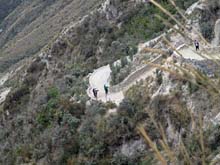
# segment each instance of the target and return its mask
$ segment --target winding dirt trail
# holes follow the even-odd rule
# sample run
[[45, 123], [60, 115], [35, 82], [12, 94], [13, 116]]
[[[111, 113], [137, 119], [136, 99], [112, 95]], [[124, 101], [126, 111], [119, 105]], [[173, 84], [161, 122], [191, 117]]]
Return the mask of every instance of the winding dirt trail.
[[8, 80], [10, 74], [8, 73], [6, 74], [0, 78], [0, 104], [2, 104], [5, 100], [7, 96], [11, 90], [11, 88], [3, 88], [4, 83]]
[[117, 105], [123, 100], [124, 96], [122, 91], [121, 91], [114, 93], [109, 93], [107, 97], [106, 97], [104, 89], [104, 86], [105, 84], [109, 86], [110, 82], [110, 76], [111, 70], [109, 65], [107, 65], [97, 69], [90, 75], [89, 80], [90, 87], [87, 89], [87, 93], [90, 98], [94, 100], [95, 100], [95, 97], [93, 96], [92, 89], [95, 88], [99, 90], [98, 93], [98, 100], [105, 102], [110, 101], [111, 101], [117, 104]]
[[186, 59], [192, 59], [199, 60], [203, 60], [205, 59], [201, 56], [194, 50], [193, 49], [192, 47], [185, 47], [179, 50], [179, 51], [182, 56]]
[[[111, 101], [117, 104], [117, 105], [123, 100], [124, 96], [123, 92], [122, 90], [115, 92], [113, 92], [109, 93], [107, 97], [105, 96], [104, 87], [105, 84], [108, 85], [110, 84], [110, 76], [111, 70], [109, 65], [107, 65], [94, 70], [94, 72], [90, 74], [89, 79], [89, 83], [90, 87], [87, 89], [87, 93], [90, 98], [94, 100], [95, 100], [92, 91], [93, 88], [97, 88], [99, 90], [98, 93], [98, 100], [105, 102], [110, 101]], [[184, 47], [180, 47], [178, 51], [182, 54], [183, 58], [188, 59], [203, 60], [205, 59], [198, 54], [193, 48], [194, 47], [188, 47], [182, 46]], [[154, 69], [152, 68], [148, 68], [150, 69], [146, 71], [137, 77], [129, 86], [133, 85], [137, 82], [141, 80], [145, 79], [149, 76], [153, 74]], [[131, 74], [135, 74], [135, 71], [134, 73]]]

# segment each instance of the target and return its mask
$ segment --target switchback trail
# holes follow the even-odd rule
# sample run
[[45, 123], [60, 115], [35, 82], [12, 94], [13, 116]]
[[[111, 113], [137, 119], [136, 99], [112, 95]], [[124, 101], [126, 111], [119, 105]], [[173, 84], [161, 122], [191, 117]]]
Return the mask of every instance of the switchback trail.
[[[98, 100], [102, 101], [103, 102], [111, 101], [117, 104], [117, 105], [123, 100], [124, 96], [123, 92], [126, 87], [122, 88], [124, 89], [119, 89], [118, 91], [110, 92], [107, 97], [105, 96], [104, 87], [105, 84], [109, 85], [110, 83], [110, 76], [111, 70], [109, 65], [107, 65], [94, 70], [94, 72], [90, 74], [89, 79], [89, 88], [87, 89], [87, 93], [90, 98], [94, 100], [95, 100], [92, 91], [93, 88], [97, 88], [99, 90], [98, 93]], [[204, 60], [204, 58], [200, 56], [200, 51], [198, 52], [195, 51], [193, 47], [191, 47], [183, 46], [179, 48], [178, 52], [181, 54], [183, 58], [188, 59], [200, 60]], [[137, 82], [141, 80], [145, 79], [149, 76], [153, 74], [154, 69], [151, 67], [147, 68], [149, 69], [145, 69], [145, 71], [137, 76], [132, 82], [128, 83], [127, 87], [129, 87], [133, 85]], [[132, 74], [136, 74], [136, 73], [138, 70], [129, 75], [131, 78]], [[215, 55], [214, 59], [215, 58], [219, 58], [220, 57]], [[112, 87], [109, 88], [114, 88], [114, 86]], [[204, 53], [203, 54], [205, 57]]]

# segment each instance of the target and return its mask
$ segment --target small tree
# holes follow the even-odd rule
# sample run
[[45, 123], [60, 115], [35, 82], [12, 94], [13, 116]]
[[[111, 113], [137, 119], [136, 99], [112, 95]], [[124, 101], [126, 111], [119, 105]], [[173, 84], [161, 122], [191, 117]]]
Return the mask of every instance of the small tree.
[[156, 70], [156, 77], [158, 85], [161, 85], [163, 81], [162, 72], [161, 70], [157, 69]]

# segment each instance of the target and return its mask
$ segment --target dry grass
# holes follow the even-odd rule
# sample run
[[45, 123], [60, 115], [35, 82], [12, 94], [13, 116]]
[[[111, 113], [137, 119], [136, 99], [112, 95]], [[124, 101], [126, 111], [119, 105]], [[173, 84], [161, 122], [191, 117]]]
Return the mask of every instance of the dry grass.
[[[160, 9], [164, 14], [165, 14], [171, 19], [182, 29], [186, 32], [188, 31], [186, 27], [179, 21], [176, 19], [174, 15], [173, 15], [168, 11], [161, 5], [157, 2], [154, 0], [150, 0], [150, 2]], [[194, 29], [194, 31], [206, 45], [210, 46], [209, 42], [203, 37], [201, 33]], [[187, 19], [176, 6], [177, 5], [173, 5], [174, 4], [170, 1], [171, 3], [179, 13], [181, 13], [180, 15], [182, 16], [185, 21], [187, 21]]]
[[[180, 141], [179, 148], [172, 149], [168, 144], [165, 132], [161, 124], [159, 123], [158, 125], [158, 121], [155, 120], [152, 114], [149, 113], [150, 118], [152, 121], [155, 127], [160, 134], [161, 138], [159, 141], [160, 147], [161, 145], [161, 150], [159, 150], [157, 146], [154, 141], [154, 139], [153, 141], [145, 130], [143, 126], [140, 126], [137, 128], [139, 133], [141, 134], [146, 142], [154, 152], [155, 154], [155, 156], [161, 164], [165, 165], [169, 163], [178, 164], [179, 164], [178, 156], [184, 157], [183, 158], [185, 164], [193, 165], [194, 163], [193, 159], [189, 153], [189, 152], [182, 140], [181, 138]], [[200, 117], [199, 122], [198, 131], [199, 129], [199, 139], [201, 147], [202, 160], [202, 164], [205, 165], [208, 156], [205, 153], [205, 149], [203, 131], [203, 124], [202, 117]], [[176, 151], [180, 150], [179, 151], [179, 152]]]
[[[146, 142], [154, 152], [156, 157], [160, 163], [164, 165], [169, 163], [178, 164], [179, 155], [183, 158], [185, 164], [191, 165], [195, 164], [194, 159], [188, 150], [188, 149], [180, 137], [180, 141], [179, 148], [176, 148], [179, 152], [172, 151], [171, 147], [168, 145], [165, 131], [160, 123], [154, 119], [153, 115], [149, 114], [150, 117], [158, 133], [160, 133], [161, 139], [159, 139], [160, 151], [152, 138], [151, 140], [149, 134], [145, 131], [144, 126], [139, 126], [138, 130], [145, 140]], [[172, 66], [176, 70], [172, 70], [167, 67], [156, 64], [153, 64], [148, 62], [146, 63], [172, 75], [174, 75], [181, 80], [185, 80], [195, 85], [209, 93], [211, 97], [215, 97], [220, 95], [219, 84], [215, 81], [208, 78], [208, 77], [189, 65], [179, 66], [171, 62], [167, 63]], [[200, 156], [201, 154], [201, 161], [202, 165], [204, 165], [210, 160], [207, 155], [205, 143], [204, 134], [203, 118], [201, 114], [197, 115], [200, 117], [195, 118], [193, 114], [189, 111], [190, 115], [192, 124], [198, 132], [198, 139], [201, 151]], [[156, 15], [157, 18], [163, 21], [164, 24], [172, 29], [173, 31], [190, 40], [191, 44], [193, 44], [193, 42], [188, 35], [186, 26], [176, 19], [174, 15], [173, 15], [168, 11], [160, 4], [154, 0], [150, 0], [150, 2], [160, 9], [160, 10], [176, 23], [183, 31], [178, 29], [167, 20], [158, 15]], [[170, 4], [172, 4], [182, 18], [184, 22], [188, 22], [187, 18], [178, 7], [173, 0], [169, 0]], [[163, 38], [164, 43], [181, 57], [183, 56], [170, 42], [167, 38]], [[161, 54], [163, 55], [167, 55], [167, 53], [161, 50], [157, 49], [149, 48], [145, 48], [144, 51], [148, 52]], [[207, 60], [207, 56], [215, 63], [220, 66], [218, 61], [210, 56], [209, 57], [205, 51], [203, 55], [200, 51], [199, 55]], [[210, 45], [205, 39], [199, 31], [193, 30], [198, 35], [205, 45], [210, 46]], [[214, 165], [216, 162], [208, 162]]]
[[162, 165], [166, 165], [167, 163], [167, 162], [164, 157], [163, 157], [161, 153], [158, 149], [156, 145], [154, 143], [150, 138], [146, 132], [143, 127], [139, 127], [138, 129], [139, 131], [142, 135], [151, 148], [155, 153], [155, 155], [161, 163]]
[[[23, 3], [17, 8], [6, 18], [9, 23], [7, 25], [4, 31], [1, 36], [1, 41], [6, 43], [0, 48], [1, 55], [3, 58], [1, 61], [5, 60], [10, 62], [10, 59], [16, 59], [17, 57], [21, 57], [32, 56], [40, 51], [44, 46], [53, 41], [53, 37], [59, 34], [63, 28], [72, 22], [76, 22], [80, 18], [87, 14], [102, 3], [102, 0], [91, 0], [86, 2], [86, 3], [79, 0], [68, 1], [65, 0], [53, 1], [53, 7], [44, 5], [50, 2], [44, 1], [30, 1], [30, 3]], [[46, 8], [39, 13], [38, 9], [45, 7]], [[8, 38], [10, 40], [4, 40]], [[18, 33], [14, 32], [18, 31]]]
[[144, 53], [148, 52], [153, 53], [164, 55], [168, 56], [166, 55], [168, 55], [167, 52], [164, 51], [160, 49], [152, 48], [144, 48], [141, 53], [143, 53], [144, 51]]

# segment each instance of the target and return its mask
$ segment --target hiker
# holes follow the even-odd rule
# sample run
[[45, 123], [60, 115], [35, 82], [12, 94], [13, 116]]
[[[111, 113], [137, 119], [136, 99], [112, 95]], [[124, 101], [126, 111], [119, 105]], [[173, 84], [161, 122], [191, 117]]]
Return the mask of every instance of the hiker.
[[105, 92], [106, 96], [107, 96], [109, 89], [109, 88], [105, 83], [104, 88]]
[[196, 40], [195, 39], [194, 44], [197, 52], [198, 49], [199, 51], [199, 42]]
[[96, 88], [93, 88], [93, 91], [92, 89], [94, 97], [97, 99], [98, 91]]

